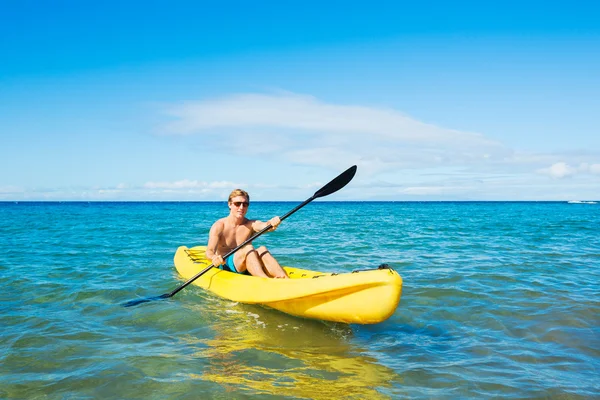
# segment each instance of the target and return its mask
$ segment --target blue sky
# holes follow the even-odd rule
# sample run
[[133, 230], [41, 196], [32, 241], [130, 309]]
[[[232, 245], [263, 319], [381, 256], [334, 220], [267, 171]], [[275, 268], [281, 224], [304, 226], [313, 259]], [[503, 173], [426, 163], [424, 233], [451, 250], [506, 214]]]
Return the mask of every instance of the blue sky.
[[303, 200], [351, 165], [358, 164], [358, 173], [351, 185], [327, 199], [334, 200], [547, 200], [600, 199], [600, 5], [593, 1], [547, 2], [536, 1], [468, 2], [337, 1], [268, 2], [139, 1], [0, 1], [0, 200], [222, 200], [236, 187], [247, 189], [255, 200]]

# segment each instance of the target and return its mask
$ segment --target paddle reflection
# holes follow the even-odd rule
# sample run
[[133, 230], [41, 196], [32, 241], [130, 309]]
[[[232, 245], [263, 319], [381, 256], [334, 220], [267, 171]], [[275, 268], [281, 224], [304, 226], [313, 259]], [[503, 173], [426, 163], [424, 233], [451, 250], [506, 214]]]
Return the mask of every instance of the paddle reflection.
[[215, 338], [194, 340], [202, 349], [195, 355], [206, 360], [208, 364], [203, 373], [193, 377], [218, 383], [231, 392], [245, 391], [249, 394], [265, 394], [315, 399], [348, 398], [389, 398], [379, 390], [390, 388], [393, 383], [400, 383], [400, 377], [392, 370], [376, 363], [375, 359], [366, 356], [364, 350], [351, 343], [353, 329], [343, 324], [327, 325], [321, 322], [292, 317], [274, 310], [256, 306], [228, 303], [229, 308], [220, 310], [212, 322], [215, 333]]

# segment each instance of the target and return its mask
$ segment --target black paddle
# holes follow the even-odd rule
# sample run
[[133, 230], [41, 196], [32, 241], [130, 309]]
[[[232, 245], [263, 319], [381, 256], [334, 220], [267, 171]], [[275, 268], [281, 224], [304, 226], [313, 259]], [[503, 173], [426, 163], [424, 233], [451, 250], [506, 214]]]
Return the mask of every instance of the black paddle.
[[[280, 218], [281, 222], [285, 219], [315, 199], [329, 195], [341, 189], [349, 183], [353, 178], [357, 170], [357, 166], [354, 165], [342, 173], [326, 185], [314, 193], [314, 195], [296, 207]], [[200, 272], [178, 287], [171, 292], [157, 296], [144, 299], [140, 299], [134, 300], [124, 303], [125, 308], [156, 300], [173, 297], [177, 293], [215, 266], [211, 264]], [[225, 259], [247, 244], [251, 242], [273, 227], [269, 223], [265, 228], [255, 234], [222, 257]]]

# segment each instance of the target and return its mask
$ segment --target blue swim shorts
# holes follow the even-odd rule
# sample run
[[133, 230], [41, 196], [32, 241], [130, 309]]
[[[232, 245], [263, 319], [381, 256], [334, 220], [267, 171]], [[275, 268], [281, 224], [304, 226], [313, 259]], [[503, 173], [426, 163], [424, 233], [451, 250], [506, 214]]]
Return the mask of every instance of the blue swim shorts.
[[220, 269], [231, 272], [249, 275], [248, 271], [247, 270], [243, 272], [239, 272], [235, 266], [234, 260], [234, 256], [232, 255], [231, 255], [224, 260], [225, 262], [226, 263], [218, 267], [220, 268]]

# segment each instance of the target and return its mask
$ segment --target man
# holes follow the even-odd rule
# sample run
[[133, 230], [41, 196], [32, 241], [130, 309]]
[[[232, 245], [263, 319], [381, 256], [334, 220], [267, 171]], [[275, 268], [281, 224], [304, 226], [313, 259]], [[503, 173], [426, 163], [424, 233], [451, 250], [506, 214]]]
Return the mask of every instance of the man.
[[288, 278], [287, 274], [276, 260], [264, 246], [255, 249], [252, 243], [247, 244], [226, 259], [222, 257], [269, 224], [273, 227], [270, 231], [275, 230], [281, 221], [279, 217], [275, 217], [267, 222], [255, 220], [248, 220], [245, 216], [248, 210], [250, 197], [248, 193], [240, 189], [236, 189], [229, 195], [228, 204], [231, 213], [226, 217], [218, 220], [211, 226], [206, 253], [206, 257], [212, 260], [213, 265], [218, 266], [223, 265], [222, 269], [240, 273], [248, 272], [254, 276], [261, 277]]

